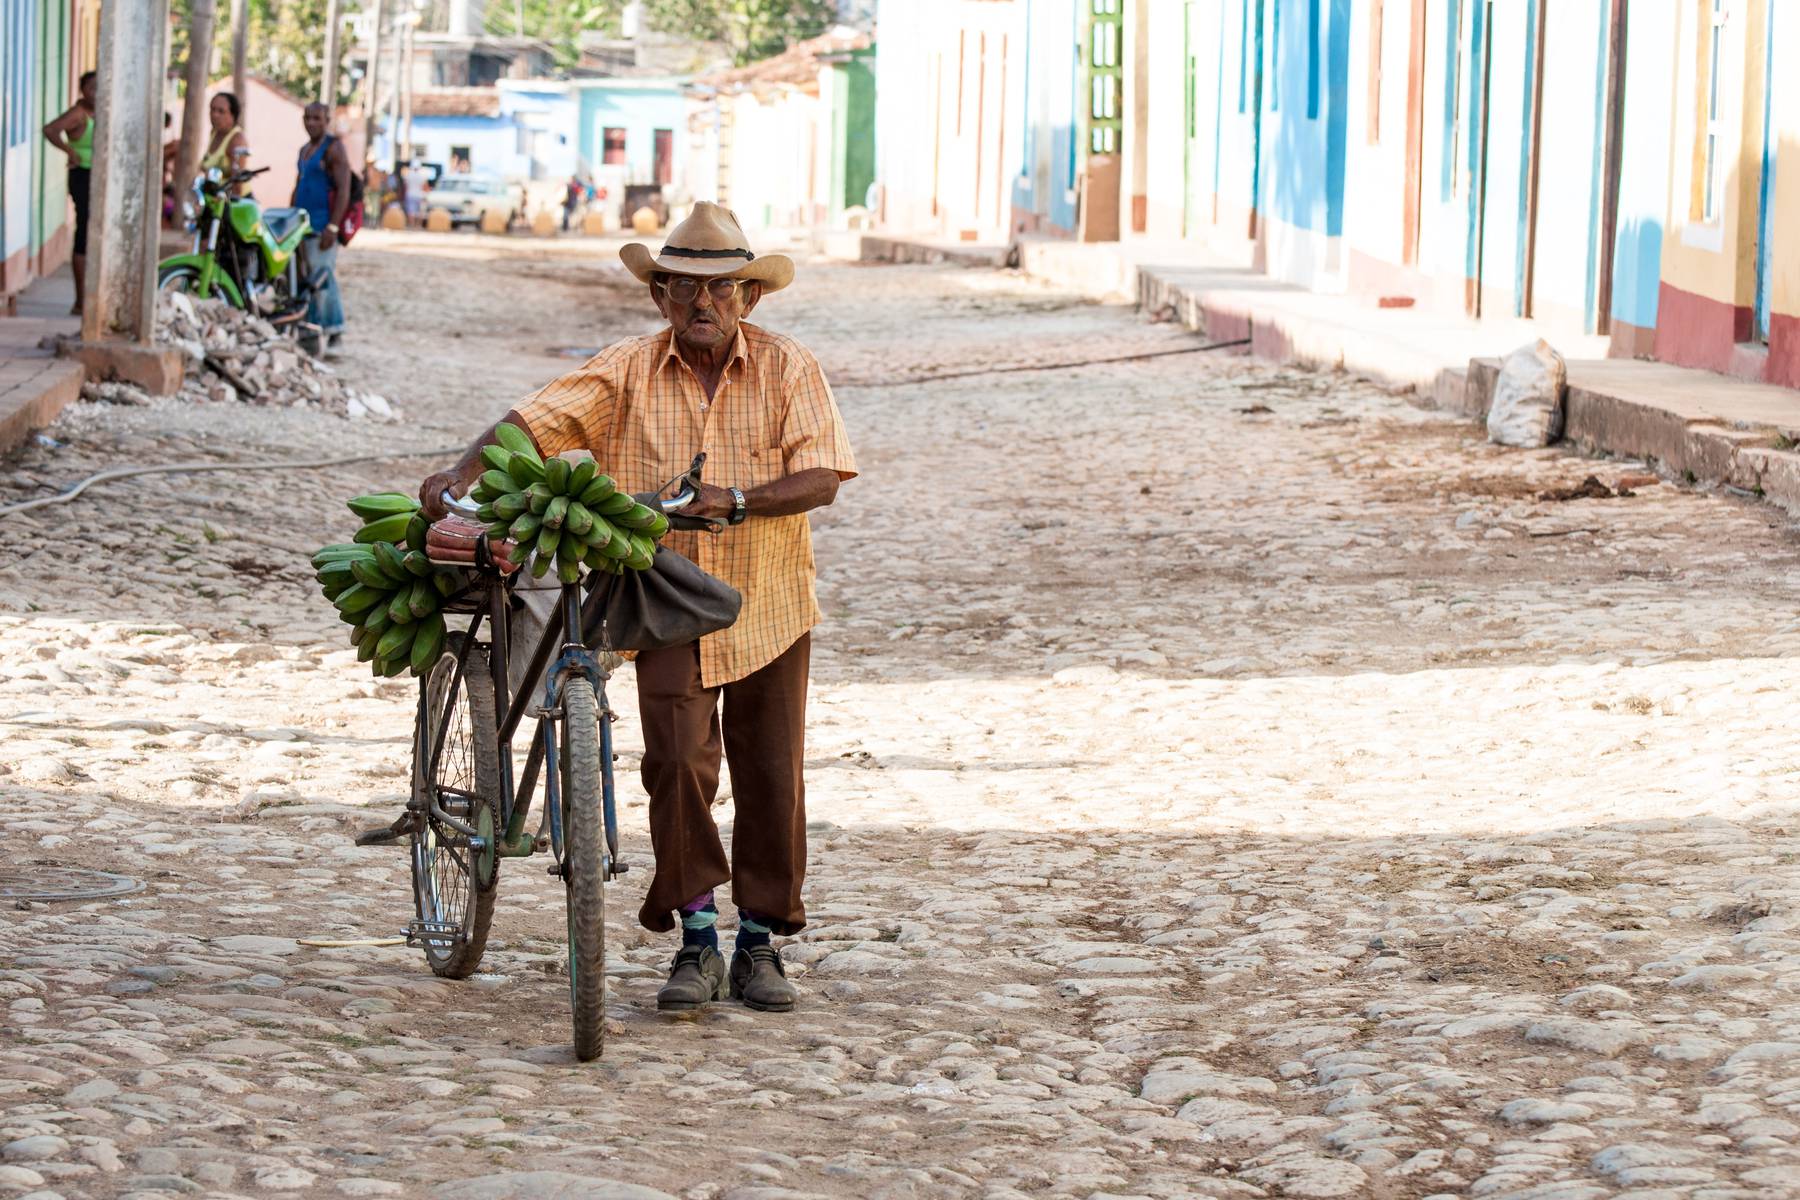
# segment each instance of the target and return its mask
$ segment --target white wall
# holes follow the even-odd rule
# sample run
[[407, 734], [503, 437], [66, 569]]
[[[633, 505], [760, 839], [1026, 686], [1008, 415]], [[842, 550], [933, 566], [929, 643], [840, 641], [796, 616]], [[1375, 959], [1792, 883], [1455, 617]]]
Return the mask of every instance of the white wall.
[[981, 240], [1005, 240], [1009, 223], [1011, 188], [1021, 160], [1018, 114], [1023, 99], [1024, 5], [1013, 0], [881, 0], [876, 65], [877, 180], [885, 190], [885, 224], [891, 229], [958, 238], [969, 232]]

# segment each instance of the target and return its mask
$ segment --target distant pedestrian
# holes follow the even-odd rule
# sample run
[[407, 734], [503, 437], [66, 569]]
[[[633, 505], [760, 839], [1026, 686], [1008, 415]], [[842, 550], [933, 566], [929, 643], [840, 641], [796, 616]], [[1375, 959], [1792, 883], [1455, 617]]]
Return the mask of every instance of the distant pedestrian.
[[314, 232], [308, 235], [304, 247], [303, 268], [312, 280], [307, 320], [321, 328], [328, 348], [337, 347], [346, 320], [335, 270], [342, 226], [351, 198], [351, 173], [348, 158], [341, 141], [327, 132], [331, 112], [323, 102], [313, 102], [304, 109], [303, 122], [309, 141], [299, 152], [292, 206], [306, 209]]
[[[233, 92], [221, 91], [212, 96], [208, 111], [211, 131], [207, 150], [200, 163], [201, 172], [216, 169], [226, 177], [245, 168], [251, 152], [240, 124], [241, 102]], [[234, 188], [235, 195], [247, 196], [251, 189], [247, 181]]]
[[410, 227], [422, 227], [426, 213], [426, 173], [414, 159], [401, 172], [402, 185], [401, 195], [403, 209]]
[[585, 188], [577, 176], [572, 175], [567, 182], [562, 206], [563, 210], [562, 229], [565, 233], [569, 230], [575, 211], [584, 202]]
[[96, 72], [88, 71], [79, 77], [77, 101], [71, 107], [44, 127], [43, 134], [48, 142], [68, 157], [67, 191], [76, 211], [71, 260], [75, 297], [70, 313], [79, 316], [83, 312], [85, 297], [85, 267], [89, 219], [90, 187], [97, 94]]

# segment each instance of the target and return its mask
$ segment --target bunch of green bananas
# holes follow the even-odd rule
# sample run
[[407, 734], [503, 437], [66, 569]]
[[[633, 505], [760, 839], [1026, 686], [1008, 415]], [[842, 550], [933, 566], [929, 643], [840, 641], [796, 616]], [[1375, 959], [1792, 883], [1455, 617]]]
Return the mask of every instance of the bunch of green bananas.
[[439, 608], [443, 599], [463, 585], [458, 572], [433, 566], [425, 554], [425, 537], [429, 526], [415, 499], [394, 492], [355, 497], [347, 505], [365, 522], [353, 542], [326, 546], [310, 559], [325, 595], [351, 627], [350, 639], [358, 652], [358, 661], [371, 662], [376, 676], [392, 677], [410, 668], [415, 675], [423, 673], [440, 655], [447, 630]]
[[514, 425], [502, 422], [494, 430], [499, 443], [483, 447], [482, 457], [487, 469], [471, 489], [470, 498], [479, 504], [478, 517], [488, 523], [489, 538], [512, 541], [522, 549], [535, 551], [534, 575], [541, 578], [554, 566], [562, 583], [577, 582], [582, 566], [618, 574], [628, 569], [644, 570], [652, 566], [657, 542], [670, 528], [667, 517], [617, 490], [612, 478], [598, 472], [592, 460], [573, 465], [562, 458], [541, 459], [529, 437]]

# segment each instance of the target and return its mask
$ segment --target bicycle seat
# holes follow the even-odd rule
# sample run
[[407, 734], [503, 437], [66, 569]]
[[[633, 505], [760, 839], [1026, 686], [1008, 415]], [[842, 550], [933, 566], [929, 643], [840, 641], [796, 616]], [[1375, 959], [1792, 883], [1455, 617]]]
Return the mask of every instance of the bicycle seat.
[[262, 213], [264, 223], [271, 237], [278, 243], [287, 242], [299, 229], [303, 221], [310, 227], [310, 219], [305, 209], [293, 207], [280, 207], [276, 208], [265, 208]]

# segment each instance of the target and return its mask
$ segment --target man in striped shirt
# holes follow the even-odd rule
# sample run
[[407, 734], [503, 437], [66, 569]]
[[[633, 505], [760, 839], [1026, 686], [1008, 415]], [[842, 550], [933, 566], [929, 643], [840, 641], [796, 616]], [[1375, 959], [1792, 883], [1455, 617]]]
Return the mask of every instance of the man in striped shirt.
[[[792, 935], [806, 923], [801, 894], [806, 858], [803, 751], [811, 627], [819, 621], [808, 511], [833, 503], [840, 483], [856, 475], [855, 461], [834, 399], [816, 359], [796, 341], [743, 321], [764, 295], [790, 283], [794, 266], [785, 256], [755, 256], [730, 210], [701, 201], [655, 256], [640, 243], [624, 247], [620, 257], [649, 288], [668, 329], [618, 343], [521, 402], [505, 419], [525, 429], [545, 455], [586, 448], [625, 491], [650, 492], [686, 470], [695, 453], [706, 453], [706, 483], [688, 513], [726, 523], [720, 534], [674, 531], [662, 543], [739, 590], [744, 602], [736, 624], [685, 646], [641, 653], [635, 662], [645, 745], [642, 767], [657, 867], [638, 920], [656, 932], [682, 925], [683, 941], [657, 1003], [664, 1010], [691, 1009], [729, 994], [762, 1011], [788, 1011], [796, 1001], [770, 934]], [[490, 429], [455, 467], [426, 481], [421, 493], [429, 515], [440, 515], [442, 489], [461, 494], [481, 473], [480, 449], [494, 438]], [[728, 858], [710, 811], [717, 792], [721, 751], [731, 767], [735, 813], [733, 844]], [[719, 951], [713, 890], [728, 881], [739, 914], [736, 948], [728, 968]]]

